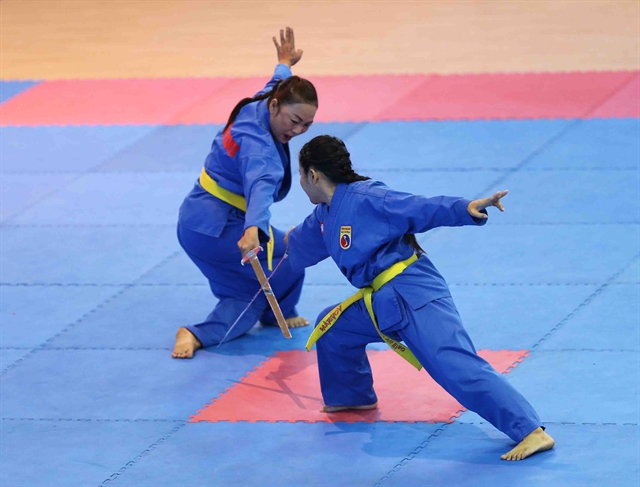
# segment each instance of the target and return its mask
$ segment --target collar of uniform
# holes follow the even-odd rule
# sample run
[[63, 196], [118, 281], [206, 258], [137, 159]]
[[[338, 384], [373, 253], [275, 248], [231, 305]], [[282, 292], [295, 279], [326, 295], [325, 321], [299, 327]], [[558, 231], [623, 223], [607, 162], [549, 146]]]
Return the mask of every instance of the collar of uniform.
[[259, 125], [270, 133], [271, 133], [270, 122], [270, 116], [268, 108], [268, 102], [267, 104], [268, 99], [258, 101], [256, 111], [257, 109], [257, 120]]
[[329, 214], [328, 216], [329, 224], [332, 224], [339, 210], [342, 201], [347, 191], [348, 187], [348, 183], [339, 183], [336, 187], [331, 200], [329, 207]]

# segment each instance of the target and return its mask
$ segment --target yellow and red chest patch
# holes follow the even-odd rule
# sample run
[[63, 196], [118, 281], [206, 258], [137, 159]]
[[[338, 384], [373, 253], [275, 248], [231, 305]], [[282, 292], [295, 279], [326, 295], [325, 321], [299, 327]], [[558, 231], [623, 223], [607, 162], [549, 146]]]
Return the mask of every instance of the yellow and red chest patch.
[[347, 250], [351, 247], [352, 239], [352, 226], [340, 226], [340, 246], [343, 250]]

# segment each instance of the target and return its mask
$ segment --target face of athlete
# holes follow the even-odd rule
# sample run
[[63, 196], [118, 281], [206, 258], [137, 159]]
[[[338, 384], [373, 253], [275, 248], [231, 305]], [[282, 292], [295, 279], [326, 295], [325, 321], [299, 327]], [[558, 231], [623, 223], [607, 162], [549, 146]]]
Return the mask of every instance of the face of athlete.
[[318, 173], [312, 167], [306, 174], [303, 168], [299, 165], [300, 183], [303, 190], [309, 198], [312, 204], [320, 204], [323, 200], [322, 198], [323, 194], [320, 190], [318, 183], [319, 177]]
[[283, 144], [287, 143], [294, 137], [302, 134], [306, 132], [313, 122], [317, 108], [312, 105], [300, 103], [296, 104], [280, 105], [277, 99], [272, 99], [269, 105], [271, 131], [274, 139]]

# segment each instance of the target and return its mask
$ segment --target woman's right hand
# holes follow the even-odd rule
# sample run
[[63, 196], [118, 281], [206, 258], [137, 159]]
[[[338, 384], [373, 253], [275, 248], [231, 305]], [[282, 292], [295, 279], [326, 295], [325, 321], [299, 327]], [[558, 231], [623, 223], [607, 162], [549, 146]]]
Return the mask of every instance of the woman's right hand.
[[286, 36], [285, 34], [285, 30], [280, 29], [280, 43], [279, 45], [274, 35], [273, 40], [277, 50], [278, 60], [279, 64], [284, 64], [290, 67], [296, 64], [301, 58], [303, 51], [295, 49], [294, 33], [292, 28], [286, 26]]
[[257, 226], [251, 226], [246, 228], [242, 237], [237, 243], [238, 247], [240, 250], [243, 257], [250, 251], [260, 246], [259, 235]]

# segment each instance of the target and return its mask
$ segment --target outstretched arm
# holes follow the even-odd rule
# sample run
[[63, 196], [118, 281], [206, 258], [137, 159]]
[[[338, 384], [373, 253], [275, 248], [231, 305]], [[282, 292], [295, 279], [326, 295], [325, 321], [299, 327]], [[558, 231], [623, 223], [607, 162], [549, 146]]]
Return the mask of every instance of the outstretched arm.
[[503, 212], [504, 208], [500, 200], [508, 191], [501, 191], [488, 198], [471, 201], [464, 198], [444, 196], [427, 197], [390, 190], [388, 190], [384, 200], [384, 208], [392, 235], [400, 235], [408, 233], [421, 233], [437, 227], [446, 226], [451, 227], [467, 225], [484, 225], [487, 220], [486, 207], [495, 206]]

